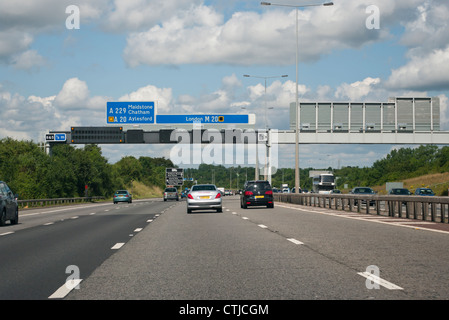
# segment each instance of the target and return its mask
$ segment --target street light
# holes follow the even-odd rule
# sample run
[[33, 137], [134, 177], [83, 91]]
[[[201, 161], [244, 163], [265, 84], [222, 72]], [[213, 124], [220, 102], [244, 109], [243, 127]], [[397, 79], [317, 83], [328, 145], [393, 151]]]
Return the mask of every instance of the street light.
[[299, 193], [300, 178], [299, 169], [299, 107], [299, 97], [298, 86], [299, 88], [298, 79], [299, 41], [298, 13], [298, 9], [302, 7], [319, 6], [333, 6], [333, 2], [329, 2], [317, 4], [296, 5], [282, 4], [278, 4], [267, 2], [261, 2], [261, 5], [266, 6], [276, 6], [291, 7], [296, 8], [296, 100], [296, 114], [295, 137], [295, 193]]
[[283, 78], [288, 77], [288, 75], [272, 76], [256, 76], [245, 74], [244, 77], [248, 77], [259, 78], [264, 79], [265, 90], [264, 94], [265, 106], [265, 129], [268, 129], [267, 122], [267, 98], [266, 100], [267, 92], [267, 79], [276, 78]]
[[[264, 79], [265, 90], [264, 94], [265, 106], [265, 130], [268, 130], [267, 121], [267, 89], [267, 79], [276, 78], [283, 78], [288, 77], [288, 75], [272, 76], [256, 76], [245, 74], [244, 77], [248, 77], [259, 78]], [[265, 153], [266, 159], [265, 164], [264, 175], [264, 179], [269, 181], [271, 185], [271, 170], [269, 170], [268, 166], [271, 165], [271, 158], [270, 153], [268, 149], [269, 148], [268, 144], [268, 140], [267, 139], [266, 146], [267, 149]], [[256, 153], [256, 160], [258, 156], [257, 150]]]

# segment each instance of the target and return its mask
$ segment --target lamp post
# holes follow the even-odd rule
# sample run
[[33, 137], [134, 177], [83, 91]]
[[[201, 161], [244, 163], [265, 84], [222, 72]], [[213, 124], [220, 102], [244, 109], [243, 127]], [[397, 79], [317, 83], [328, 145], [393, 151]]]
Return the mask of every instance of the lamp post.
[[282, 4], [278, 4], [267, 2], [261, 2], [261, 5], [266, 6], [276, 6], [291, 7], [296, 9], [296, 100], [296, 114], [295, 137], [295, 193], [299, 193], [300, 180], [299, 167], [299, 117], [299, 104], [298, 79], [299, 41], [298, 13], [298, 9], [303, 7], [318, 6], [333, 6], [333, 2], [329, 2], [316, 4], [296, 5]]
[[[259, 78], [264, 79], [264, 85], [265, 89], [264, 93], [265, 107], [265, 115], [264, 119], [265, 123], [265, 130], [268, 130], [267, 117], [267, 79], [276, 78], [283, 78], [288, 77], [288, 75], [272, 76], [256, 76], [245, 74], [244, 77], [248, 77]], [[269, 181], [271, 185], [271, 170], [269, 170], [268, 166], [271, 165], [271, 158], [269, 154], [268, 148], [269, 148], [268, 144], [268, 140], [267, 139], [266, 146], [267, 149], [265, 153], [266, 159], [265, 164], [264, 175], [264, 179]], [[258, 157], [258, 155], [256, 152], [256, 157]]]

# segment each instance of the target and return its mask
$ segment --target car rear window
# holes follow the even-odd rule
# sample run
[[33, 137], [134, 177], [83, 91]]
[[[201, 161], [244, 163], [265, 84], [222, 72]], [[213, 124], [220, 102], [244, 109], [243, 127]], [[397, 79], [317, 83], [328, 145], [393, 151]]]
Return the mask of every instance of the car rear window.
[[355, 192], [358, 193], [373, 193], [373, 190], [369, 188], [358, 188], [360, 189], [356, 189]]
[[212, 185], [195, 185], [193, 186], [192, 187], [192, 191], [212, 191], [216, 190], [216, 187]]
[[166, 187], [165, 192], [177, 192], [177, 189], [175, 188], [167, 188]]
[[393, 193], [395, 194], [404, 195], [408, 195], [409, 193], [407, 189], [393, 189]]
[[255, 182], [253, 183], [248, 183], [246, 190], [271, 190], [271, 186], [269, 183], [265, 182]]
[[116, 194], [125, 194], [129, 193], [125, 190], [126, 191], [116, 191]]

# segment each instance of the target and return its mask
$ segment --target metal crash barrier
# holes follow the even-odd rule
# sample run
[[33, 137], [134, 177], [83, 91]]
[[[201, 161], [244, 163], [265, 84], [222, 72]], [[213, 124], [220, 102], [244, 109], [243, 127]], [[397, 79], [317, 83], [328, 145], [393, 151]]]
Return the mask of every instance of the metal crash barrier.
[[449, 197], [427, 196], [407, 196], [385, 195], [370, 195], [336, 194], [318, 194], [314, 193], [306, 194], [288, 194], [274, 193], [274, 201], [317, 207], [354, 212], [364, 212], [367, 214], [372, 214], [436, 222], [449, 223]]
[[21, 208], [42, 207], [52, 205], [60, 205], [77, 203], [86, 202], [92, 202], [96, 200], [103, 200], [106, 198], [102, 196], [95, 196], [93, 197], [86, 197], [64, 198], [41, 199], [18, 200], [19, 208]]

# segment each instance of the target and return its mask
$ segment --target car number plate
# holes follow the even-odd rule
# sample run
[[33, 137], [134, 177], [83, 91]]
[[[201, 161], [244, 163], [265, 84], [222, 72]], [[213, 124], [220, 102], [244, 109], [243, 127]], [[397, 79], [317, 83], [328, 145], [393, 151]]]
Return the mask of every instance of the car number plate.
[[256, 195], [255, 198], [264, 198], [264, 196], [262, 195]]
[[207, 196], [200, 196], [200, 199], [208, 199], [211, 197]]

